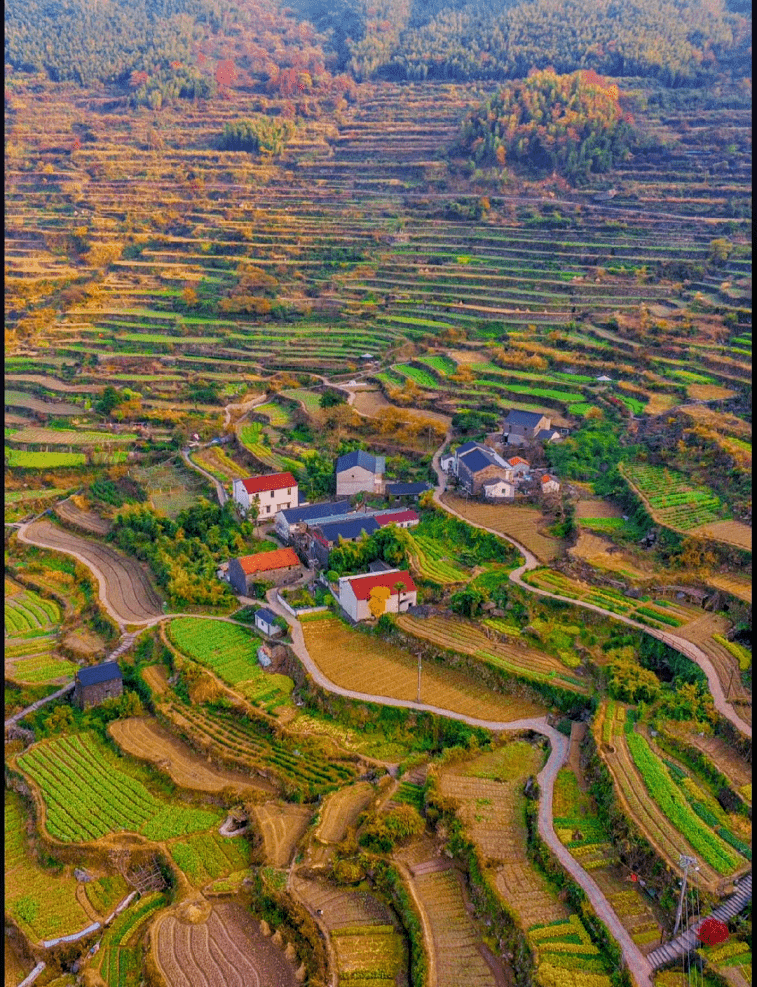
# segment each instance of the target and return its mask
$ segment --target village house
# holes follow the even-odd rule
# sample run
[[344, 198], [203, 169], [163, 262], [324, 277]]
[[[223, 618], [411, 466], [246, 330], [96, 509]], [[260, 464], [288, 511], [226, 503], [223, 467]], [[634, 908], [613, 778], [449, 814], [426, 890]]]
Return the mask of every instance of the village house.
[[411, 509], [397, 511], [377, 514], [374, 516], [377, 523], [381, 528], [394, 524], [402, 528], [410, 528], [419, 524], [420, 519], [417, 513]]
[[328, 566], [329, 555], [332, 548], [339, 543], [340, 539], [350, 542], [370, 534], [379, 529], [379, 524], [373, 515], [359, 515], [351, 514], [341, 520], [315, 527], [309, 532], [311, 536], [308, 551], [310, 558], [314, 559], [324, 567]]
[[280, 635], [283, 631], [276, 623], [277, 615], [267, 608], [262, 607], [256, 611], [254, 616], [256, 628], [266, 635], [271, 637]]
[[522, 458], [517, 456], [511, 458], [507, 461], [510, 468], [512, 470], [514, 479], [516, 480], [521, 477], [528, 475], [530, 471], [530, 466], [529, 462]]
[[541, 413], [511, 409], [503, 425], [503, 440], [506, 444], [515, 445], [524, 445], [536, 440], [539, 433], [543, 430], [549, 430], [551, 426], [551, 418]]
[[392, 569], [379, 572], [339, 578], [338, 591], [339, 603], [347, 615], [355, 622], [375, 618], [370, 608], [371, 600], [376, 598], [383, 601], [383, 613], [400, 613], [415, 605], [417, 600], [417, 589], [411, 576], [407, 570]]
[[380, 494], [384, 492], [385, 457], [381, 456], [377, 457], [363, 450], [356, 450], [338, 458], [336, 465], [336, 490], [337, 496], [349, 496], [361, 492]]
[[251, 477], [233, 481], [233, 499], [245, 513], [249, 512], [257, 496], [259, 505], [257, 514], [252, 520], [272, 519], [277, 512], [298, 506], [298, 483], [289, 471], [265, 476]]
[[502, 478], [496, 478], [491, 480], [484, 482], [482, 486], [482, 492], [485, 499], [494, 501], [507, 500], [513, 500], [515, 496], [515, 484]]
[[495, 480], [502, 480], [512, 483], [512, 471], [501, 458], [491, 450], [479, 446], [458, 457], [457, 464], [457, 474], [460, 487], [470, 495], [476, 496], [481, 493], [485, 482]]
[[296, 535], [303, 534], [308, 525], [314, 522], [322, 523], [329, 519], [335, 519], [351, 512], [351, 506], [348, 500], [314, 504], [279, 511], [275, 518], [275, 527], [276, 533], [286, 544]]
[[543, 494], [557, 493], [560, 489], [560, 485], [558, 481], [549, 474], [544, 474], [541, 479], [541, 489]]
[[430, 484], [425, 482], [409, 483], [398, 483], [387, 483], [385, 486], [385, 493], [387, 498], [396, 502], [404, 499], [411, 500], [417, 500], [419, 496], [431, 488]]
[[260, 581], [272, 582], [276, 585], [291, 582], [297, 578], [303, 571], [299, 558], [291, 547], [230, 559], [228, 570], [229, 581], [235, 592], [241, 595], [249, 595], [252, 583]]
[[120, 697], [123, 692], [123, 675], [117, 662], [111, 661], [78, 670], [75, 677], [74, 700], [81, 710], [98, 704], [107, 699]]

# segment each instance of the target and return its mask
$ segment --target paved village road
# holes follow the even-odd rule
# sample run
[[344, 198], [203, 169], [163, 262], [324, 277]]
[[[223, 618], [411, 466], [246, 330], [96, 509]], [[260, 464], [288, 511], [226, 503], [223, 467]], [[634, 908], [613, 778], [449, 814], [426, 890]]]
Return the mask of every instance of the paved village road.
[[356, 700], [432, 713], [496, 732], [531, 730], [548, 738], [551, 744], [551, 752], [547, 763], [537, 777], [541, 791], [539, 807], [538, 826], [540, 835], [574, 879], [583, 888], [594, 908], [620, 946], [629, 969], [639, 987], [652, 987], [652, 968], [621, 923], [597, 884], [569, 853], [559, 840], [554, 830], [552, 820], [553, 792], [557, 773], [566, 761], [569, 747], [569, 740], [548, 724], [546, 717], [521, 719], [508, 722], [482, 720], [427, 704], [358, 692], [341, 687], [326, 677], [311, 657], [306, 647], [300, 622], [279, 605], [274, 588], [267, 595], [268, 607], [287, 620], [292, 636], [292, 649], [315, 682], [327, 691]]
[[706, 675], [716, 710], [727, 719], [742, 733], [751, 739], [752, 725], [741, 718], [726, 697], [717, 673], [708, 656], [696, 645], [673, 634], [650, 627], [596, 605], [568, 598], [530, 585], [522, 580], [523, 573], [538, 567], [540, 563], [528, 549], [512, 537], [494, 529], [472, 522], [441, 501], [441, 496], [446, 487], [446, 475], [440, 465], [440, 453], [448, 441], [449, 433], [443, 444], [433, 457], [432, 464], [437, 476], [437, 485], [433, 495], [434, 502], [443, 510], [473, 526], [491, 533], [513, 544], [521, 553], [525, 560], [524, 565], [512, 571], [509, 578], [524, 589], [538, 595], [558, 600], [599, 613], [614, 620], [622, 622], [660, 640], [697, 664]]

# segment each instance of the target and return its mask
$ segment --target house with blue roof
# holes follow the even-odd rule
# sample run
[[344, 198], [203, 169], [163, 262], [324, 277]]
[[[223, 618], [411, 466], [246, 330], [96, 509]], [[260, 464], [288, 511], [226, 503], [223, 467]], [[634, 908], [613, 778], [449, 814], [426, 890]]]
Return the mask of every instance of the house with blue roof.
[[355, 450], [338, 458], [336, 465], [336, 490], [337, 496], [349, 496], [361, 492], [381, 495], [384, 491], [384, 476], [386, 468], [386, 461], [384, 456], [375, 456], [363, 450]]
[[497, 499], [514, 497], [513, 471], [509, 464], [490, 448], [476, 444], [461, 455], [459, 449], [457, 455], [457, 476], [461, 488], [471, 495], [476, 496], [483, 492], [484, 484], [499, 480]]
[[74, 700], [82, 710], [98, 704], [107, 699], [120, 697], [123, 691], [123, 677], [122, 672], [117, 662], [111, 661], [97, 665], [79, 669], [75, 675]]
[[325, 522], [326, 519], [333, 520], [352, 511], [348, 500], [314, 504], [279, 511], [275, 518], [275, 528], [276, 532], [285, 544], [289, 543], [294, 535], [303, 533], [307, 526]]
[[328, 566], [329, 554], [332, 548], [339, 543], [340, 538], [346, 541], [354, 541], [379, 529], [380, 525], [374, 516], [364, 516], [356, 517], [354, 515], [344, 520], [322, 525], [312, 529], [312, 537], [310, 543], [310, 550], [312, 557], [325, 567]]

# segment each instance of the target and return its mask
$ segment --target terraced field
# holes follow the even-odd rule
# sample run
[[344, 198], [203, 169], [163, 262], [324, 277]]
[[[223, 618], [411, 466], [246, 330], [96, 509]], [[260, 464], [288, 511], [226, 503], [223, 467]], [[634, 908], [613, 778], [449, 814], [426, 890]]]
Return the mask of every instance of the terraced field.
[[161, 601], [140, 564], [134, 559], [124, 555], [109, 547], [86, 539], [58, 527], [46, 520], [38, 520], [26, 528], [19, 538], [32, 544], [73, 555], [82, 561], [97, 575], [102, 573], [101, 593], [121, 621], [125, 623], [142, 623], [163, 613]]
[[[417, 661], [410, 653], [351, 629], [337, 619], [302, 621], [305, 644], [311, 656], [323, 673], [337, 685], [360, 692], [368, 688], [379, 688], [381, 695], [413, 701], [417, 698]], [[538, 705], [527, 700], [495, 693], [463, 672], [427, 664], [423, 667], [421, 692], [423, 702], [479, 718], [504, 721], [541, 715], [542, 711]], [[353, 656], [358, 652], [363, 655], [363, 663], [356, 663]], [[370, 671], [370, 679], [366, 681], [366, 666]]]
[[539, 511], [529, 508], [516, 507], [508, 505], [500, 506], [471, 501], [446, 492], [442, 497], [442, 502], [472, 523], [485, 526], [515, 539], [525, 546], [542, 562], [547, 564], [562, 553], [564, 547], [560, 541], [542, 533], [539, 529], [543, 527], [543, 518]]
[[307, 828], [313, 815], [313, 811], [311, 807], [275, 802], [254, 806], [254, 818], [263, 838], [267, 862], [271, 867], [286, 868], [290, 863], [296, 847]]
[[433, 643], [444, 649], [473, 656], [485, 663], [522, 677], [540, 682], [549, 682], [558, 687], [578, 692], [586, 692], [588, 687], [581, 679], [570, 673], [556, 658], [530, 647], [520, 640], [512, 642], [489, 638], [476, 622], [438, 616], [423, 618], [402, 614], [397, 617], [397, 625], [410, 635]]

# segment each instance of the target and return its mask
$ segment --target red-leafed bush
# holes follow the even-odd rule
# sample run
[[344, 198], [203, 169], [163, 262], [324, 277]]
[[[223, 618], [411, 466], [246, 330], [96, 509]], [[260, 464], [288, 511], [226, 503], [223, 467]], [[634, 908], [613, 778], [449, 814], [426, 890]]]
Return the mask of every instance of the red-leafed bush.
[[725, 923], [713, 918], [708, 918], [701, 925], [697, 933], [700, 942], [708, 946], [712, 946], [720, 944], [726, 941], [729, 937], [729, 932]]

